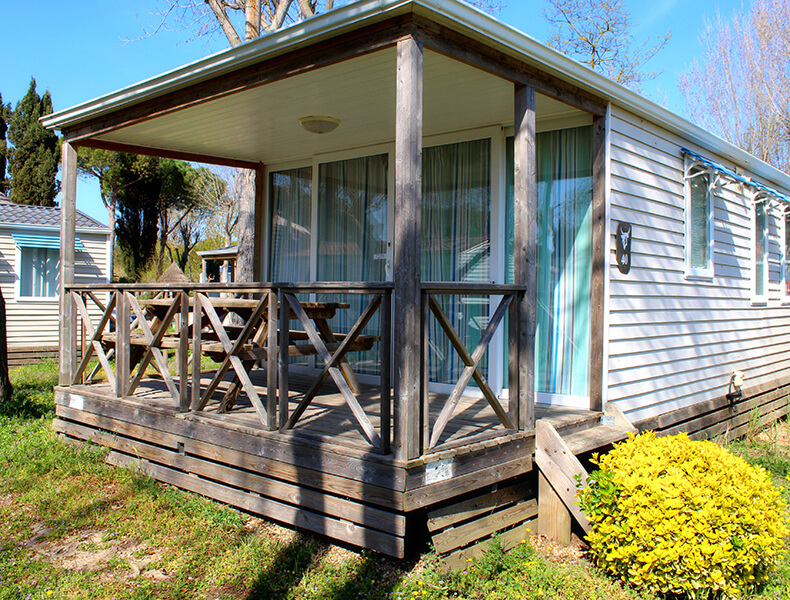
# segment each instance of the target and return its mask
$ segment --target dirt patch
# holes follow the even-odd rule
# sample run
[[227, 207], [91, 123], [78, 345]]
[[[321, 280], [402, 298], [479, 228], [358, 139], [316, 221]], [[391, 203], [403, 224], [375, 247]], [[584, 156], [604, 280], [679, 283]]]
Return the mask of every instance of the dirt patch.
[[575, 565], [582, 564], [589, 548], [586, 543], [575, 535], [572, 535], [570, 544], [566, 546], [549, 540], [546, 536], [538, 535], [532, 536], [530, 539], [531, 544], [538, 554], [554, 561]]
[[151, 564], [161, 561], [162, 556], [151, 549], [144, 543], [127, 538], [116, 538], [101, 530], [84, 530], [56, 540], [49, 539], [51, 531], [44, 525], [39, 523], [32, 527], [32, 535], [23, 545], [54, 565], [70, 571], [92, 571], [117, 570], [119, 565], [128, 564], [129, 570], [124, 572], [124, 576], [133, 577], [140, 576], [157, 581], [162, 581], [170, 578], [166, 573], [158, 569], [148, 569]]

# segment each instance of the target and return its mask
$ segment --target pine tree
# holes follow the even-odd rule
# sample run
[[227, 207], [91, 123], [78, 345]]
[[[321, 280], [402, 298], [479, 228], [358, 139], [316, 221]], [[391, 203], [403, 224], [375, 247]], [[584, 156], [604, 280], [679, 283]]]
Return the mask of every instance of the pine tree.
[[3, 105], [2, 96], [0, 93], [0, 193], [6, 193], [8, 188], [8, 183], [6, 179], [6, 171], [8, 150], [6, 140], [6, 135], [8, 128], [7, 122], [10, 114], [10, 106]]
[[36, 80], [32, 78], [28, 92], [16, 106], [11, 116], [8, 128], [8, 139], [13, 146], [9, 158], [9, 170], [11, 177], [11, 200], [19, 204], [29, 204], [45, 206], [55, 206], [54, 199], [60, 189], [56, 177], [60, 155], [60, 144], [56, 135], [41, 125], [39, 118], [53, 112], [51, 97], [48, 91], [41, 97], [36, 93]]

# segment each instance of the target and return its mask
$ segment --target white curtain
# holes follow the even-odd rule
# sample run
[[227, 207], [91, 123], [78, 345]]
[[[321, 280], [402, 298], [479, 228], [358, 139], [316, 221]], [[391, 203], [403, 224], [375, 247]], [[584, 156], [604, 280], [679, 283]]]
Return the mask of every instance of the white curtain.
[[270, 262], [271, 280], [275, 282], [304, 282], [310, 280], [312, 167], [306, 167], [270, 173], [270, 192], [272, 211], [272, 226]]
[[[323, 281], [383, 281], [386, 275], [387, 245], [387, 184], [388, 156], [383, 154], [373, 156], [321, 164], [319, 168], [318, 199], [318, 280]], [[371, 298], [367, 295], [350, 294], [343, 296], [328, 296], [320, 300], [347, 302], [352, 306], [346, 310], [339, 310], [332, 322], [334, 332], [348, 332]], [[347, 356], [357, 373], [379, 374], [379, 349], [377, 344], [372, 351], [351, 353]], [[378, 312], [362, 332], [367, 335], [380, 335]]]
[[[491, 199], [490, 164], [490, 139], [486, 139], [425, 148], [423, 154], [422, 229], [422, 281], [469, 282], [490, 282], [490, 203]], [[438, 296], [439, 303], [471, 353], [488, 321], [489, 301], [486, 296]], [[455, 384], [464, 366], [435, 319], [431, 316], [429, 337], [430, 345], [429, 361], [430, 381]], [[487, 355], [481, 362], [481, 373], [487, 374]]]
[[37, 297], [53, 297], [57, 296], [59, 252], [57, 249], [45, 248], [21, 247], [20, 292], [22, 296]]

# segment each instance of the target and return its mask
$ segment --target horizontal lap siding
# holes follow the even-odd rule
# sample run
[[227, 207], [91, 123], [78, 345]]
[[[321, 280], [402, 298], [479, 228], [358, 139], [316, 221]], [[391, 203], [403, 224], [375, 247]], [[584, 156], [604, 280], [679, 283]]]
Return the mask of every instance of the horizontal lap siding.
[[[6, 305], [8, 343], [9, 347], [39, 348], [44, 347], [54, 347], [58, 346], [59, 310], [58, 299], [37, 300], [18, 298], [16, 285], [20, 267], [17, 263], [17, 248], [10, 231], [0, 229], [0, 286]], [[78, 251], [75, 256], [75, 283], [100, 283], [108, 281], [106, 234], [80, 232], [77, 234], [87, 251]], [[32, 228], [28, 230], [13, 230], [24, 234], [41, 235], [41, 231]], [[99, 310], [91, 305], [90, 312], [96, 321], [100, 318]]]
[[725, 395], [732, 370], [745, 371], [749, 385], [764, 384], [783, 376], [790, 368], [790, 308], [781, 303], [781, 232], [779, 219], [769, 215], [769, 301], [766, 306], [751, 304], [752, 244], [751, 209], [744, 191], [731, 184], [714, 195], [714, 276], [713, 280], [685, 279], [684, 232], [683, 158], [679, 148], [686, 146], [717, 162], [727, 162], [619, 109], [614, 109], [611, 122], [611, 215], [614, 232], [619, 221], [633, 224], [632, 268], [627, 276], [617, 270], [612, 238], [610, 266], [608, 398], [622, 408], [632, 421], [639, 421], [689, 405]]

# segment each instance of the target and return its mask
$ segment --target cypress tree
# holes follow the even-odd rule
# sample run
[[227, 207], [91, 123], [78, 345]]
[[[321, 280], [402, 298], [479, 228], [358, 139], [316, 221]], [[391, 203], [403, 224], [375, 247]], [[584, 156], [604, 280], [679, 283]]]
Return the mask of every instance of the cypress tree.
[[0, 193], [6, 193], [8, 188], [6, 177], [7, 155], [8, 151], [6, 139], [6, 135], [8, 127], [7, 122], [9, 117], [10, 107], [3, 104], [1, 93], [0, 96]]
[[19, 204], [28, 204], [46, 206], [55, 206], [54, 199], [60, 189], [56, 177], [60, 155], [60, 143], [54, 132], [44, 129], [38, 118], [53, 112], [51, 97], [48, 91], [40, 98], [36, 91], [36, 81], [32, 78], [28, 92], [16, 106], [11, 116], [8, 127], [8, 139], [14, 147], [10, 153], [8, 166], [11, 177], [11, 200]]

